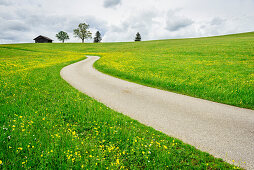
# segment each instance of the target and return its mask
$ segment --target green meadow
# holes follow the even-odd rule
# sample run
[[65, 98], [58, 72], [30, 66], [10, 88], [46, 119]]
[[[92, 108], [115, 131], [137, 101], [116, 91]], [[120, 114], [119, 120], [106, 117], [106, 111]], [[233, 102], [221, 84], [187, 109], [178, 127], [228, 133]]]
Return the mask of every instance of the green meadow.
[[167, 40], [141, 42], [84, 44], [77, 43], [55, 44], [14, 44], [0, 45], [0, 112], [1, 116], [0, 123], [0, 169], [45, 169], [81, 169], [193, 169], [215, 169], [236, 168], [240, 164], [231, 165], [204, 152], [198, 150], [191, 146], [144, 125], [120, 113], [114, 111], [68, 85], [60, 76], [60, 70], [67, 65], [85, 59], [85, 55], [98, 55], [102, 58], [95, 63], [95, 67], [102, 72], [130, 81], [166, 90], [241, 107], [254, 109], [254, 33], [245, 33], [233, 35], [204, 38]]
[[102, 72], [141, 84], [179, 93], [200, 98], [245, 108], [254, 109], [254, 33], [243, 34], [208, 38], [169, 40], [155, 41], [136, 43], [132, 43], [118, 51], [116, 49], [114, 54], [108, 54], [96, 63], [95, 67]]

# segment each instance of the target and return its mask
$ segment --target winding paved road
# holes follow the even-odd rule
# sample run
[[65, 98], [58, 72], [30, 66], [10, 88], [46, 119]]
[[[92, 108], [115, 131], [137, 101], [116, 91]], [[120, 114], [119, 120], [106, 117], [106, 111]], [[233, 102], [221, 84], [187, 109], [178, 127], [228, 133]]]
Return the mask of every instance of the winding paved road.
[[180, 139], [186, 143], [193, 145], [199, 149], [221, 158], [230, 163], [234, 160], [236, 164], [248, 169], [254, 169], [254, 111], [217, 103], [157, 89], [125, 81], [102, 73], [93, 68], [93, 63], [100, 58], [92, 55], [85, 60], [68, 66], [61, 70], [61, 76], [70, 84], [77, 89], [103, 103], [109, 107], [158, 130], [166, 134]]

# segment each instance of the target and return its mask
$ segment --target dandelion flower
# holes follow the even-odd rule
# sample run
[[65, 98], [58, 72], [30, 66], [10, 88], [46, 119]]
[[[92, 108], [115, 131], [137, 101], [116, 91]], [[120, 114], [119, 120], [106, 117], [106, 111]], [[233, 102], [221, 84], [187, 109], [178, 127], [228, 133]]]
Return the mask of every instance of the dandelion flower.
[[0, 160], [0, 164], [4, 163], [2, 161], [2, 160]]
[[117, 165], [120, 164], [119, 159], [117, 159], [116, 162]]

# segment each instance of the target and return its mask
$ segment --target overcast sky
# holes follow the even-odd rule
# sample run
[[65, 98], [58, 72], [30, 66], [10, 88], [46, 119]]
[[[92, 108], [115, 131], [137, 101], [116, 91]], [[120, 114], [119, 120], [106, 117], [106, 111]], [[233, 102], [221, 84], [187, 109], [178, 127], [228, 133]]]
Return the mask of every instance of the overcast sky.
[[114, 42], [133, 41], [136, 33], [140, 32], [143, 40], [148, 40], [197, 37], [254, 31], [254, 0], [0, 0], [0, 43], [28, 43], [33, 42], [33, 38], [39, 35], [44, 35], [54, 40], [54, 42], [59, 42], [55, 36], [55, 34], [62, 30], [68, 33], [70, 37], [69, 42], [82, 42], [78, 39], [73, 37], [73, 31], [80, 23], [84, 22], [90, 25], [90, 29], [93, 34], [98, 30], [102, 33], [103, 42]]

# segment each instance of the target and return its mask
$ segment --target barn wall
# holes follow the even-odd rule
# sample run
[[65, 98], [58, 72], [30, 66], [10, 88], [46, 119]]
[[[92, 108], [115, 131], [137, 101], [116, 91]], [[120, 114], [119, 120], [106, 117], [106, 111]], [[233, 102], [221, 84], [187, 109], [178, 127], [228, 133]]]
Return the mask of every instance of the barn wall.
[[53, 43], [51, 42], [53, 41], [49, 40], [43, 38], [39, 38], [35, 40], [35, 43]]

